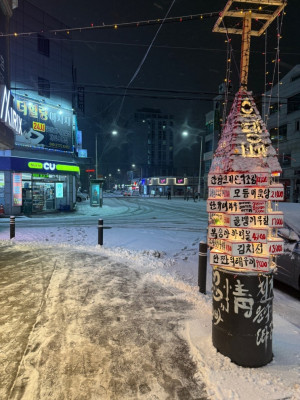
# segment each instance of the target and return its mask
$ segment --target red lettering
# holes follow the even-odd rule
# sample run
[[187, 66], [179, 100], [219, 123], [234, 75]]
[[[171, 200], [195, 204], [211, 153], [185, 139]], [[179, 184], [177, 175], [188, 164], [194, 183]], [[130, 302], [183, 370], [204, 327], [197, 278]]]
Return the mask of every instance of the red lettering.
[[268, 266], [266, 261], [264, 261], [256, 260], [256, 264], [257, 268], [262, 268], [264, 269], [268, 267], [266, 266]]

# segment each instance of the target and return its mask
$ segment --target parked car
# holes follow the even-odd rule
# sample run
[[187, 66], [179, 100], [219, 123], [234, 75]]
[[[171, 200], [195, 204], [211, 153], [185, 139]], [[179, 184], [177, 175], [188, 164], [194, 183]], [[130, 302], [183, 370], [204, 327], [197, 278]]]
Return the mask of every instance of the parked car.
[[124, 191], [123, 194], [123, 196], [129, 196], [127, 197], [131, 196], [131, 192], [129, 191]]
[[278, 235], [284, 239], [284, 254], [277, 256], [277, 270], [274, 276], [275, 280], [280, 281], [300, 291], [300, 239], [296, 232], [288, 227], [279, 230]]
[[89, 196], [88, 193], [84, 192], [83, 192], [80, 190], [78, 190], [76, 196], [76, 201], [79, 202], [86, 200], [88, 200]]

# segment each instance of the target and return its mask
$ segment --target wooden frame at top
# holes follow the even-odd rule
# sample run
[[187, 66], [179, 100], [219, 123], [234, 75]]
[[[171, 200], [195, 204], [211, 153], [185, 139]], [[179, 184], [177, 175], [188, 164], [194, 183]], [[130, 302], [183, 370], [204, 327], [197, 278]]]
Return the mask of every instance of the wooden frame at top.
[[250, 12], [253, 19], [258, 19], [266, 21], [262, 27], [258, 30], [251, 30], [251, 36], [260, 36], [268, 27], [272, 22], [284, 8], [287, 4], [287, 0], [228, 0], [226, 5], [220, 16], [214, 25], [213, 32], [227, 33], [234, 34], [243, 34], [243, 29], [221, 27], [220, 25], [225, 17], [244, 18], [246, 12], [242, 10], [230, 9], [233, 3], [241, 3], [246, 6], [247, 4], [251, 4], [275, 6], [277, 7], [272, 14], [267, 14], [262, 11], [261, 13], [259, 9]]

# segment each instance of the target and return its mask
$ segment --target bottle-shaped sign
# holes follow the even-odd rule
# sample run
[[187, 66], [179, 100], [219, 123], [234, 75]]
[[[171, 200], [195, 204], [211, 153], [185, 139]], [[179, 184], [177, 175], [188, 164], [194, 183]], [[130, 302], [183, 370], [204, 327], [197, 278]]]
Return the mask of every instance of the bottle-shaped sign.
[[272, 146], [269, 133], [259, 113], [252, 97], [251, 92], [240, 90], [236, 95], [228, 118], [217, 147], [208, 176], [208, 192], [207, 209], [209, 216], [208, 243], [211, 248], [210, 255], [210, 262], [212, 266], [217, 266], [244, 271], [250, 271], [267, 272], [274, 268], [276, 255], [283, 253], [283, 240], [277, 236], [277, 229], [283, 226], [283, 213], [275, 209], [277, 202], [284, 200], [284, 192], [283, 185], [275, 181], [281, 172], [281, 170], [275, 150]]

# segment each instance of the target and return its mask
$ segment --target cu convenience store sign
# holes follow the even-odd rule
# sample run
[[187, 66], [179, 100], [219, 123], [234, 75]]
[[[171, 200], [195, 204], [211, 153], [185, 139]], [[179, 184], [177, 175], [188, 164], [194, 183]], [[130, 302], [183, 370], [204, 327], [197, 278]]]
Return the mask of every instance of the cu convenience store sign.
[[53, 162], [41, 162], [32, 161], [28, 162], [28, 167], [31, 169], [39, 170], [57, 172], [55, 171], [63, 172], [61, 171], [71, 172], [75, 172], [79, 173], [80, 172], [80, 168], [78, 166], [72, 165], [61, 164], [57, 164]]

